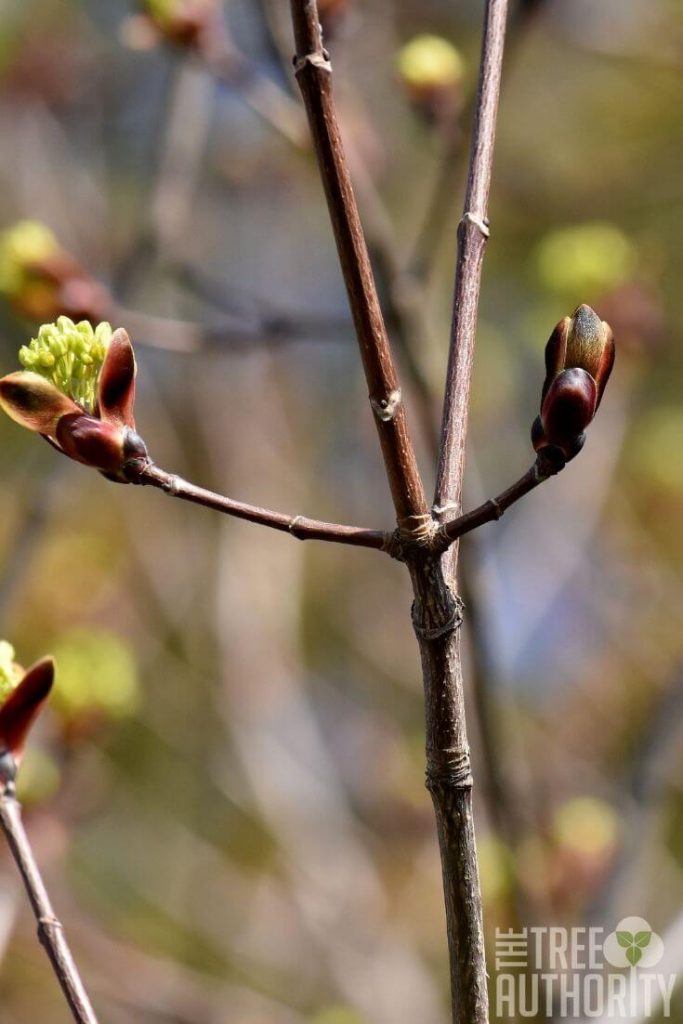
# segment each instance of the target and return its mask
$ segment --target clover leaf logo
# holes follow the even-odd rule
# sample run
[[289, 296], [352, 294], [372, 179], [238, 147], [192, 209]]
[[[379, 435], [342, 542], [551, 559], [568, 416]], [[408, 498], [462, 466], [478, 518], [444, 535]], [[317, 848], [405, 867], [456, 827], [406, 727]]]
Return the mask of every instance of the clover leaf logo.
[[652, 929], [647, 921], [639, 917], [628, 917], [619, 922], [616, 929], [608, 935], [603, 946], [603, 954], [607, 962], [614, 967], [652, 967], [660, 961], [663, 955], [663, 944], [661, 938]]
[[653, 934], [651, 930], [642, 930], [634, 933], [626, 930], [618, 930], [616, 933], [617, 940], [620, 946], [625, 949], [625, 954], [630, 964], [634, 966], [642, 959], [643, 953], [643, 949], [649, 945]]

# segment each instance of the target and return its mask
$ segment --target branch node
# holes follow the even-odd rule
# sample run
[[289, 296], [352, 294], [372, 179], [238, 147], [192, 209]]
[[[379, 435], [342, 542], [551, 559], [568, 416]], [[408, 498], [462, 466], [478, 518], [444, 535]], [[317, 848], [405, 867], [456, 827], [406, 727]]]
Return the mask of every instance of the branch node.
[[300, 525], [304, 523], [305, 517], [296, 514], [291, 520], [288, 526], [288, 531], [297, 539], [302, 540], [306, 539], [304, 534], [297, 532]]
[[301, 73], [309, 66], [326, 72], [332, 74], [332, 66], [327, 51], [323, 50], [322, 52], [317, 52], [311, 53], [301, 56], [295, 56], [293, 59], [293, 64], [295, 76], [297, 76]]
[[398, 528], [385, 534], [385, 539], [383, 544], [381, 550], [397, 561], [402, 562], [406, 562], [406, 550], [407, 546], [404, 538], [401, 534], [401, 532]]
[[455, 632], [462, 625], [464, 604], [457, 595], [452, 595], [451, 614], [445, 621], [429, 625], [424, 618], [421, 622], [418, 616], [417, 607], [415, 601], [411, 608], [411, 616], [414, 630], [419, 639], [430, 641], [436, 640]]
[[488, 499], [490, 500], [486, 503], [492, 508], [495, 519], [498, 520], [504, 515], [505, 509], [499, 504], [498, 500], [494, 499]]
[[42, 916], [37, 919], [37, 930], [42, 942], [42, 936], [50, 929], [55, 929], [63, 931], [63, 926], [60, 920], [53, 916]]
[[448, 748], [444, 750], [431, 749], [427, 751], [426, 786], [430, 792], [446, 789], [453, 790], [471, 790], [473, 782], [469, 749], [455, 748]]
[[399, 532], [403, 540], [412, 546], [419, 547], [427, 547], [438, 527], [429, 512], [424, 514], [417, 514], [404, 517], [399, 524]]
[[390, 422], [396, 415], [400, 407], [402, 400], [402, 394], [400, 388], [394, 390], [389, 393], [388, 397], [380, 399], [370, 398], [370, 403], [377, 418], [383, 422]]
[[448, 512], [460, 512], [461, 508], [460, 502], [449, 500], [442, 505], [434, 504], [432, 507], [432, 512], [434, 516], [439, 517]]
[[468, 223], [474, 225], [485, 239], [490, 238], [490, 227], [488, 219], [480, 217], [472, 211], [466, 211], [463, 215], [461, 222], [462, 227], [463, 226]]

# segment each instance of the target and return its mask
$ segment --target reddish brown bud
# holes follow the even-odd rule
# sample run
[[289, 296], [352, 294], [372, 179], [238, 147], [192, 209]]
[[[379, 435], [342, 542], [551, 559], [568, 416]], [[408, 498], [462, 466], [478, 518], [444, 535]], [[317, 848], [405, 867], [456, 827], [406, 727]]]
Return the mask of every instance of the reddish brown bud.
[[7, 751], [11, 754], [15, 762], [19, 761], [22, 755], [28, 733], [51, 689], [54, 679], [54, 664], [51, 658], [45, 658], [35, 664], [27, 671], [22, 680], [0, 707], [0, 749]]
[[59, 391], [56, 386], [35, 372], [20, 371], [8, 375], [0, 379], [0, 406], [16, 422], [28, 429], [54, 437], [57, 424], [62, 416], [79, 413], [79, 407], [71, 398]]
[[120, 328], [112, 335], [100, 373], [98, 382], [96, 411], [104, 420], [135, 429], [133, 413], [135, 394], [135, 385], [136, 365], [131, 341], [126, 331]]
[[582, 368], [594, 378], [598, 392], [598, 406], [613, 366], [615, 351], [612, 331], [607, 323], [600, 320], [596, 313], [585, 303], [576, 308], [572, 317], [566, 317], [558, 323], [546, 346], [546, 381], [544, 387], [544, 396], [555, 377], [564, 370], [572, 368]]
[[548, 445], [553, 445], [561, 449], [567, 461], [575, 456], [583, 445], [583, 433], [595, 414], [597, 398], [597, 391], [594, 379], [584, 370], [575, 368], [561, 372], [551, 384], [542, 403], [541, 414], [532, 427], [532, 442], [536, 451], [540, 451]]
[[583, 446], [585, 430], [595, 415], [614, 362], [614, 344], [612, 330], [588, 305], [579, 305], [571, 317], [566, 317], [557, 324], [545, 348], [546, 376], [542, 393], [541, 414], [532, 427], [532, 444], [539, 453], [548, 446], [554, 446], [562, 452], [566, 460], [573, 458]]
[[115, 424], [100, 420], [86, 414], [78, 414], [63, 416], [57, 425], [56, 440], [66, 455], [82, 463], [106, 472], [112, 473], [121, 468], [125, 460], [124, 449], [124, 429]]

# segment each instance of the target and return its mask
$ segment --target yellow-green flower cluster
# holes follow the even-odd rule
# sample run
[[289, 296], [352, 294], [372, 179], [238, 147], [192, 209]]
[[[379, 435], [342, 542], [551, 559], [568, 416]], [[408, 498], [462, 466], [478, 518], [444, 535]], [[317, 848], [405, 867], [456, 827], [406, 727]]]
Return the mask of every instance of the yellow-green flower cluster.
[[68, 317], [60, 316], [55, 324], [47, 324], [40, 327], [37, 337], [20, 349], [19, 358], [25, 369], [39, 374], [51, 382], [62, 392], [78, 403], [91, 415], [94, 411], [98, 376], [112, 335], [112, 329], [109, 323], [101, 322], [95, 330], [89, 322], [83, 321], [76, 324]]
[[30, 220], [24, 220], [16, 223], [0, 234], [0, 291], [11, 296], [20, 290], [25, 283], [27, 272], [31, 266], [51, 257], [58, 251], [59, 246], [53, 233], [42, 223]]
[[5, 700], [22, 679], [23, 673], [21, 669], [15, 662], [15, 652], [13, 646], [3, 639], [0, 643], [0, 704]]

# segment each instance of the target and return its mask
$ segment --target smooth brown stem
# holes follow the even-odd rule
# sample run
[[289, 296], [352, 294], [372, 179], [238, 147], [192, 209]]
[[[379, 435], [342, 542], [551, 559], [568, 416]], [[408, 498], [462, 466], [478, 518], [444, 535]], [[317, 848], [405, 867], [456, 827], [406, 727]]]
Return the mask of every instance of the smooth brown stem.
[[132, 468], [129, 474], [130, 483], [153, 486], [174, 497], [213, 509], [234, 517], [290, 534], [301, 541], [312, 539], [388, 551], [392, 542], [392, 533], [321, 521], [298, 515], [291, 515], [236, 501], [193, 484], [152, 464]]
[[[488, 204], [504, 48], [508, 0], [487, 0], [482, 55], [463, 217], [458, 228], [458, 250], [455, 279], [451, 339], [442, 422], [441, 447], [434, 503], [438, 508], [458, 510], [461, 499], [469, 400], [484, 248], [489, 234], [488, 219]], [[454, 576], [457, 563], [457, 545], [453, 545], [448, 561], [448, 573]]]
[[0, 798], [0, 822], [13, 858], [20, 873], [38, 925], [38, 936], [50, 960], [54, 972], [77, 1024], [97, 1024], [97, 1019], [64, 935], [63, 926], [56, 917], [22, 822], [20, 806], [12, 796], [4, 793]]
[[311, 0], [290, 0], [296, 47], [295, 69], [307, 112], [349, 299], [373, 411], [399, 528], [408, 536], [423, 529], [430, 517], [411, 438], [408, 431], [403, 400], [381, 310], [345, 155], [332, 95], [330, 62], [323, 47], [316, 3]]

